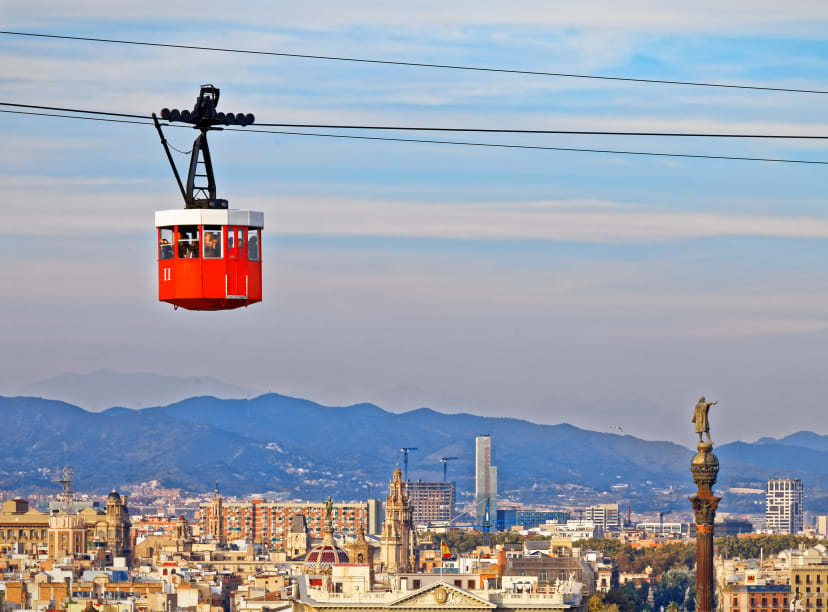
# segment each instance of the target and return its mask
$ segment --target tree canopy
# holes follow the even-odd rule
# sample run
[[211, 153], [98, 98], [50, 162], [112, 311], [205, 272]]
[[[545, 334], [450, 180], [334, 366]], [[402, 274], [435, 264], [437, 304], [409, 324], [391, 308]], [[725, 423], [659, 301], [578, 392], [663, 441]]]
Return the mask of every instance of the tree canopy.
[[[442, 541], [448, 545], [452, 553], [465, 553], [473, 551], [478, 546], [482, 546], [486, 535], [479, 532], [457, 531], [451, 531], [444, 533], [424, 532], [423, 538], [428, 537], [433, 541], [438, 543]], [[520, 533], [514, 532], [490, 532], [489, 537], [491, 545], [502, 544], [522, 544], [526, 540]]]

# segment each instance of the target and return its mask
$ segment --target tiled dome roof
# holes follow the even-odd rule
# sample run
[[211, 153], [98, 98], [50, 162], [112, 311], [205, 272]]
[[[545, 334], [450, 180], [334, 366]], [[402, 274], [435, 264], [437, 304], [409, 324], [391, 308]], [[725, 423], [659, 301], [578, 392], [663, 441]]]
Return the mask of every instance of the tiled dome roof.
[[346, 551], [329, 542], [324, 542], [314, 547], [307, 555], [305, 561], [306, 569], [310, 566], [314, 566], [318, 568], [329, 568], [338, 563], [348, 563], [349, 559]]

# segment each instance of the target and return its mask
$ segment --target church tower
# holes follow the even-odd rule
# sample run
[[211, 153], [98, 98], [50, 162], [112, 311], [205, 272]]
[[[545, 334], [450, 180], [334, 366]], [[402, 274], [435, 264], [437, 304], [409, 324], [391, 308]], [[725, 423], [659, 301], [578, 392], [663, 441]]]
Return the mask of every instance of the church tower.
[[214, 497], [211, 502], [210, 514], [207, 527], [207, 535], [211, 537], [220, 546], [225, 546], [224, 522], [223, 501], [219, 491], [218, 483], [216, 483]]
[[360, 525], [358, 532], [356, 541], [347, 545], [346, 548], [351, 563], [369, 565], [369, 583], [373, 585], [374, 579], [374, 546], [365, 539], [364, 528]]
[[129, 511], [127, 505], [128, 498], [119, 494], [114, 489], [106, 498], [105, 516], [106, 534], [106, 544], [114, 556], [128, 555], [131, 547]]
[[310, 534], [308, 530], [305, 515], [298, 513], [291, 517], [287, 541], [287, 556], [292, 559], [300, 558], [304, 558], [310, 548]]
[[400, 470], [397, 465], [391, 480], [385, 508], [385, 518], [381, 535], [380, 560], [383, 571], [387, 573], [399, 573], [408, 572], [416, 569], [415, 541], [416, 533], [412, 528], [412, 518], [413, 510], [407, 495]]
[[192, 548], [192, 532], [189, 524], [184, 515], [180, 515], [177, 520], [174, 530], [174, 539], [177, 552], [191, 552]]

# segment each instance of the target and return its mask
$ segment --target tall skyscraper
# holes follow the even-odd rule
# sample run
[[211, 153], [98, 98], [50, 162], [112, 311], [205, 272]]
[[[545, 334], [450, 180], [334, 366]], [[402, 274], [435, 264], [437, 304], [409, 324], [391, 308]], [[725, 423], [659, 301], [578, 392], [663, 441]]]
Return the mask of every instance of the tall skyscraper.
[[801, 479], [785, 478], [771, 479], [767, 482], [766, 496], [766, 528], [776, 533], [785, 534], [798, 534], [803, 528], [803, 496], [804, 488]]
[[486, 519], [487, 509], [489, 522], [494, 525], [497, 515], [497, 468], [491, 464], [491, 437], [487, 434], [476, 436], [475, 506], [478, 525], [482, 525]]

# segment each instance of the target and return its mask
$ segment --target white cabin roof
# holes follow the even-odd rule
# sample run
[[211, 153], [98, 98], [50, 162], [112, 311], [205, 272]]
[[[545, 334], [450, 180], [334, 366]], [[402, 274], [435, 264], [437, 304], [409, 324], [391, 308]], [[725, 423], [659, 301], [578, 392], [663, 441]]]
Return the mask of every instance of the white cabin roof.
[[179, 225], [221, 225], [242, 226], [264, 228], [263, 212], [230, 209], [172, 209], [172, 210], [155, 211], [155, 223], [156, 227]]

